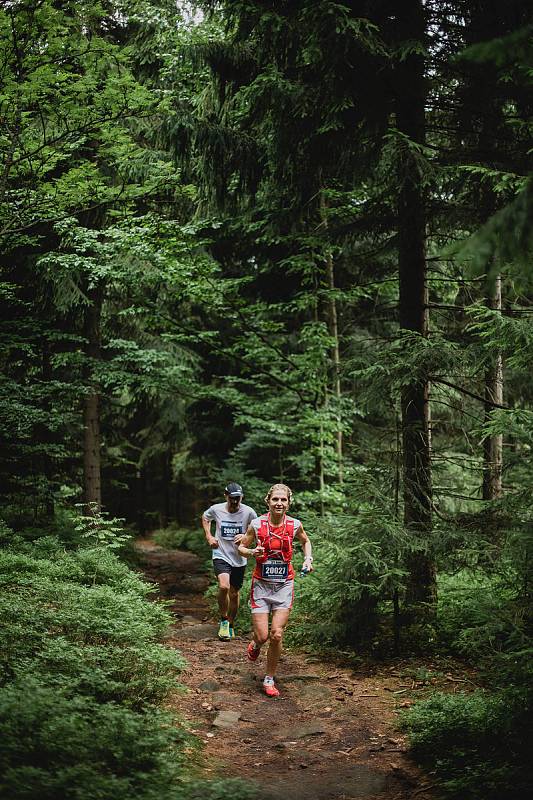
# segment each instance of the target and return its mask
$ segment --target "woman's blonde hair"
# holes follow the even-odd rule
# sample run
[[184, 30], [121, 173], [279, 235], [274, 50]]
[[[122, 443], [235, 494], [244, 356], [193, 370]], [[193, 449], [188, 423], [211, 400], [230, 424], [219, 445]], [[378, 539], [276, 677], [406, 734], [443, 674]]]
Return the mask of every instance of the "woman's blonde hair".
[[265, 496], [264, 500], [268, 507], [271, 496], [275, 490], [285, 490], [289, 501], [289, 506], [292, 502], [293, 498], [293, 494], [291, 489], [286, 485], [281, 483], [277, 483], [272, 485], [268, 491], [266, 496]]

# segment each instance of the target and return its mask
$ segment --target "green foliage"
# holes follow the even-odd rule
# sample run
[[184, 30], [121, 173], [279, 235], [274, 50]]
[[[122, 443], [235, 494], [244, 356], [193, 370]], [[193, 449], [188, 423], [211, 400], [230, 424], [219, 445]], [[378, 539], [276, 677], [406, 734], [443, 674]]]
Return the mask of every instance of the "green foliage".
[[[206, 279], [213, 274], [213, 263], [196, 231], [166, 213], [180, 209], [189, 212], [196, 188], [182, 179], [169, 154], [153, 146], [158, 109], [166, 104], [164, 93], [138, 79], [139, 64], [173, 60], [175, 80], [177, 53], [165, 56], [176, 42], [182, 48], [188, 32], [175, 26], [176, 10], [164, 2], [142, 8], [136, 1], [96, 6], [81, 0], [64, 9], [47, 2], [13, 4], [0, 11], [4, 135], [0, 139], [0, 156], [3, 166], [0, 194], [0, 220], [3, 318], [0, 333], [3, 365], [1, 431], [11, 443], [0, 459], [0, 479], [5, 498], [13, 510], [9, 517], [17, 528], [46, 525], [66, 481], [77, 490], [83, 479], [76, 465], [82, 433], [81, 411], [87, 392], [100, 388], [102, 417], [113, 420], [121, 411], [120, 438], [110, 435], [103, 455], [113, 471], [111, 482], [120, 488], [146, 462], [158, 459], [170, 445], [150, 441], [152, 430], [136, 418], [148, 406], [172, 403], [182, 429], [170, 439], [180, 448], [186, 439], [183, 400], [174, 397], [190, 384], [195, 358], [182, 342], [166, 333], [179, 305], [190, 308], [207, 297]], [[100, 355], [88, 354], [86, 319], [96, 305], [95, 291], [102, 301]]]
[[174, 524], [170, 525], [163, 529], [156, 530], [153, 535], [153, 541], [158, 545], [164, 548], [173, 549], [183, 549], [191, 552], [206, 560], [211, 557], [206, 543], [204, 534], [201, 528], [195, 530], [186, 528], [182, 528]]
[[532, 698], [528, 691], [509, 688], [489, 695], [479, 691], [469, 694], [459, 693], [454, 695], [438, 694], [429, 700], [418, 704], [404, 717], [403, 726], [408, 731], [414, 753], [424, 764], [435, 772], [439, 785], [448, 797], [467, 800], [505, 800], [511, 790], [513, 797], [526, 799], [529, 795], [532, 777], [529, 745], [533, 731], [531, 725]]
[[79, 508], [89, 512], [85, 514], [80, 514], [78, 522], [75, 528], [76, 532], [80, 534], [81, 539], [89, 546], [100, 548], [117, 549], [123, 547], [130, 537], [124, 534], [123, 523], [124, 519], [114, 518], [110, 518], [108, 514], [99, 510], [95, 503], [89, 503], [86, 509], [82, 504]]
[[361, 501], [356, 515], [337, 514], [322, 518], [306, 519], [306, 528], [312, 540], [313, 546], [315, 572], [298, 582], [295, 615], [296, 624], [290, 629], [290, 638], [299, 643], [310, 643], [319, 646], [369, 647], [382, 648], [386, 644], [376, 639], [378, 631], [378, 604], [391, 601], [395, 591], [401, 592], [405, 586], [406, 572], [401, 563], [406, 551], [412, 546], [402, 527], [376, 498], [374, 506]]
[[532, 677], [533, 633], [530, 622], [531, 611], [527, 585], [520, 574], [514, 567], [514, 558], [506, 568], [488, 576], [486, 570], [464, 571], [452, 576], [442, 576], [439, 582], [440, 599], [437, 617], [437, 628], [441, 643], [457, 654], [484, 669], [493, 684], [498, 685], [502, 682], [510, 684], [527, 686]]
[[1, 790], [5, 795], [16, 799], [69, 797], [74, 795], [86, 799], [115, 797], [125, 800], [133, 795], [143, 799], [171, 796], [168, 787], [177, 777], [185, 756], [179, 754], [185, 737], [171, 722], [169, 716], [156, 713], [139, 714], [112, 702], [102, 705], [97, 700], [75, 693], [75, 687], [43, 685], [38, 677], [21, 676], [0, 692], [0, 762], [2, 769]]
[[[103, 9], [84, 2], [78, 2], [71, 13], [47, 0], [37, 5], [28, 2], [3, 8], [0, 18], [2, 48], [1, 55], [5, 70], [3, 98], [5, 128], [0, 144], [6, 167], [0, 200], [0, 213], [3, 234], [10, 248], [33, 241], [32, 226], [43, 221], [60, 219], [74, 209], [88, 209], [111, 203], [125, 193], [122, 201], [128, 200], [129, 188], [124, 180], [113, 181], [86, 153], [94, 139], [100, 140], [100, 165], [112, 170], [121, 149], [135, 148], [126, 126], [121, 126], [117, 137], [117, 121], [139, 113], [153, 105], [151, 96], [135, 79], [130, 69], [128, 52], [105, 33], [106, 13]], [[13, 206], [18, 208], [18, 215], [13, 214]]]
[[106, 549], [96, 547], [68, 554], [48, 540], [46, 558], [28, 554], [35, 548], [20, 541], [1, 553], [2, 597], [2, 689], [0, 695], [2, 727], [2, 789], [10, 796], [20, 798], [34, 796], [51, 797], [68, 796], [75, 785], [83, 797], [129, 797], [133, 791], [141, 797], [154, 797], [153, 792], [164, 788], [177, 773], [167, 760], [167, 751], [173, 751], [178, 764], [182, 762], [183, 733], [150, 708], [169, 693], [183, 664], [178, 655], [156, 643], [168, 625], [168, 616], [162, 609], [144, 599], [148, 588]]
[[40, 557], [23, 553], [16, 547], [1, 553], [2, 610], [7, 624], [2, 631], [2, 673], [4, 682], [16, 674], [49, 673], [54, 682], [62, 675], [79, 682], [79, 686], [89, 686], [92, 693], [140, 706], [159, 700], [170, 689], [182, 663], [176, 653], [160, 647], [156, 642], [167, 630], [169, 619], [163, 608], [144, 599], [151, 589], [106, 549], [80, 550], [71, 554], [55, 549]]
[[[532, 251], [530, 149], [531, 32], [529, 3], [423, 3], [426, 30], [405, 31], [400, 4], [209, 2], [210, 20], [166, 0], [5, 3], [0, 11], [0, 61], [2, 68], [0, 159], [1, 356], [0, 473], [3, 515], [18, 532], [1, 531], [3, 679], [7, 707], [21, 701], [21, 741], [31, 750], [31, 724], [46, 738], [45, 713], [57, 693], [58, 725], [69, 738], [46, 763], [20, 763], [9, 779], [12, 796], [30, 796], [38, 781], [51, 796], [68, 796], [68, 775], [90, 795], [152, 797], [143, 769], [143, 744], [162, 732], [149, 713], [176, 681], [180, 660], [157, 644], [169, 621], [161, 606], [144, 602], [149, 590], [115, 558], [126, 536], [116, 521], [124, 517], [144, 531], [179, 521], [157, 533], [158, 544], [188, 548], [208, 559], [202, 534], [186, 528], [228, 477], [246, 484], [247, 499], [260, 510], [265, 486], [277, 478], [290, 482], [315, 548], [316, 572], [300, 582], [291, 637], [318, 646], [371, 647], [375, 653], [391, 650], [391, 608], [404, 600], [407, 560], [431, 553], [440, 574], [440, 596], [432, 631], [442, 646], [483, 666], [488, 686], [515, 686], [519, 697], [529, 677], [532, 541], [530, 266]], [[420, 715], [420, 751], [449, 771], [451, 789], [475, 793], [475, 779], [496, 797], [504, 775], [521, 786], [505, 744], [502, 695], [442, 700]], [[415, 543], [403, 527], [401, 397], [405, 387], [430, 380], [434, 531]], [[428, 299], [416, 298], [430, 317], [430, 337], [398, 332], [398, 202], [409, 174], [416, 175], [425, 210]], [[65, 503], [80, 500], [84, 402], [89, 392], [99, 394], [105, 512], [73, 522]], [[399, 129], [399, 118], [412, 106], [409, 91], [398, 92], [402, 73], [412, 60], [424, 61], [429, 103], [423, 103], [422, 138]], [[483, 443], [505, 433], [504, 500], [482, 502]], [[224, 786], [179, 786], [163, 766], [148, 762], [155, 797], [221, 796]], [[114, 712], [123, 735], [116, 748], [133, 765], [130, 775], [117, 774], [101, 750], [113, 747], [106, 730], [89, 740], [89, 714], [111, 728]], [[505, 364], [504, 408], [484, 405], [488, 372], [501, 354]], [[486, 308], [495, 274], [503, 275], [503, 312]], [[4, 753], [14, 758], [14, 728], [5, 728]], [[510, 723], [521, 727], [518, 703], [509, 695]], [[22, 694], [35, 679], [36, 715]], [[493, 770], [485, 783], [480, 771], [493, 747]], [[80, 763], [75, 767], [75, 722], [79, 722]], [[91, 340], [89, 320], [100, 316], [100, 333]], [[165, 750], [180, 765], [171, 735]], [[503, 741], [499, 756], [490, 723]], [[461, 740], [461, 718], [470, 733]]]
[[238, 800], [254, 800], [257, 796], [257, 787], [238, 779], [216, 780], [210, 781], [192, 780], [188, 779], [177, 793], [172, 795], [172, 800], [225, 800], [229, 796]]
[[446, 795], [452, 798], [502, 800], [509, 796], [509, 787], [513, 787], [513, 797], [528, 797], [533, 777], [528, 754], [528, 744], [533, 734], [531, 726], [532, 698], [531, 691], [533, 644], [529, 584], [530, 554], [520, 557], [515, 549], [524, 543], [515, 530], [500, 546], [496, 555], [494, 542], [485, 543], [493, 550], [476, 562], [475, 568], [439, 577], [439, 600], [436, 628], [441, 646], [482, 669], [487, 688], [468, 694], [438, 694], [417, 704], [404, 716], [403, 724], [409, 734], [414, 753], [424, 765], [433, 770]]
[[[34, 542], [17, 537], [4, 527], [0, 555], [0, 611], [3, 621], [0, 637], [0, 794], [19, 800], [76, 796], [85, 800], [138, 797], [144, 800], [185, 800], [200, 796], [218, 799], [224, 790], [222, 783], [191, 783], [187, 764], [197, 745], [178, 720], [156, 708], [180, 685], [176, 682], [184, 663], [177, 652], [158, 643], [168, 629], [170, 618], [162, 605], [145, 600], [150, 587], [116, 558], [111, 542], [66, 552], [57, 538], [43, 537]], [[249, 799], [251, 791], [236, 781], [230, 785], [237, 798]]]

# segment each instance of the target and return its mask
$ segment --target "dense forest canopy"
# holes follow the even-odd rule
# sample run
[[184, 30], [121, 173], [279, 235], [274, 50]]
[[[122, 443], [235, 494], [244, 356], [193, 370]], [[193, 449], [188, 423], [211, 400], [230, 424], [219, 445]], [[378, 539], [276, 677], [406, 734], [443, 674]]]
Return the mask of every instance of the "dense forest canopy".
[[[176, 3], [164, 0], [11, 0], [0, 7], [0, 337], [2, 345], [0, 486], [8, 619], [24, 618], [25, 637], [32, 626], [29, 611], [13, 610], [9, 593], [27, 570], [45, 571], [36, 595], [53, 581], [43, 559], [60, 559], [56, 574], [84, 583], [99, 560], [87, 542], [104, 547], [102, 582], [118, 591], [119, 616], [126, 613], [122, 592], [144, 593], [109, 551], [122, 544], [117, 517], [133, 535], [171, 525], [191, 528], [228, 480], [238, 480], [259, 509], [266, 485], [283, 480], [295, 491], [298, 514], [307, 515], [321, 566], [306, 590], [296, 636], [323, 646], [361, 647], [376, 655], [446, 647], [486, 669], [489, 696], [457, 702], [458, 713], [479, 724], [476, 746], [463, 742], [445, 764], [452, 792], [503, 798], [510, 784], [526, 791], [518, 742], [530, 673], [533, 445], [532, 343], [533, 178], [531, 171], [533, 52], [531, 8], [527, 0], [415, 0]], [[9, 645], [1, 681], [10, 699], [33, 654]], [[145, 735], [157, 738], [157, 723], [143, 717], [144, 704], [163, 696], [163, 677], [150, 696], [126, 700], [140, 711], [127, 724], [155, 726]], [[475, 788], [494, 746], [490, 732], [510, 737], [478, 795]], [[422, 751], [432, 752], [432, 709], [414, 715]], [[434, 713], [444, 718], [439, 736], [455, 739], [454, 710], [437, 698]], [[163, 623], [155, 612], [142, 611], [148, 651]], [[472, 749], [471, 785], [453, 771]], [[43, 709], [52, 701], [50, 684], [36, 675]], [[161, 654], [156, 652], [157, 669], [175, 669]], [[71, 584], [62, 602], [76, 604]]]

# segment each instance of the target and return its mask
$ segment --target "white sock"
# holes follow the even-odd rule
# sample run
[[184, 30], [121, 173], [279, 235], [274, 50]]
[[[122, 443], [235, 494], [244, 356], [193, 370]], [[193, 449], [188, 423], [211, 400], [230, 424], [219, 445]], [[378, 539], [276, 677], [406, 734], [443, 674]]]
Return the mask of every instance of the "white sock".
[[266, 675], [263, 681], [264, 686], [265, 685], [273, 685], [274, 683], [274, 676]]

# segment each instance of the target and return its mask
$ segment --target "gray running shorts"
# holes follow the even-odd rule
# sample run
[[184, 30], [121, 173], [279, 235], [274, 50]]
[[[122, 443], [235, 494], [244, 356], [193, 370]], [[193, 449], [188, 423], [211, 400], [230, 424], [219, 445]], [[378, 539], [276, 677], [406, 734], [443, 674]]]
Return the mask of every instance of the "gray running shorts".
[[280, 609], [288, 609], [292, 608], [294, 595], [294, 579], [279, 583], [261, 580], [254, 577], [252, 579], [250, 602], [252, 613], [268, 613]]

